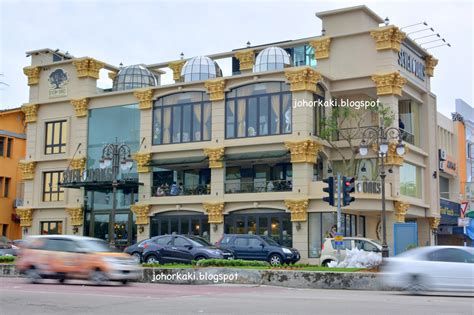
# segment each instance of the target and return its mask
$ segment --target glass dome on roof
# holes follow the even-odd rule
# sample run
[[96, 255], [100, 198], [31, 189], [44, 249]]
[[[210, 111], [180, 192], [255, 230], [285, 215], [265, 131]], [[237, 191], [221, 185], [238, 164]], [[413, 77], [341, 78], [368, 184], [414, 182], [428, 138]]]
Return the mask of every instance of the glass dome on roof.
[[213, 60], [208, 57], [202, 56], [198, 56], [190, 59], [186, 62], [182, 69], [181, 74], [184, 78], [185, 83], [186, 82], [210, 79], [218, 77], [222, 77], [222, 72], [218, 64]]
[[287, 66], [291, 65], [290, 57], [288, 53], [284, 49], [277, 47], [268, 47], [260, 52], [257, 56], [254, 67], [254, 72], [261, 72], [266, 71], [279, 70], [283, 69]]
[[112, 90], [115, 91], [129, 90], [132, 89], [148, 87], [157, 85], [157, 80], [153, 73], [142, 65], [130, 65], [132, 66], [122, 67], [113, 81], [113, 86]]

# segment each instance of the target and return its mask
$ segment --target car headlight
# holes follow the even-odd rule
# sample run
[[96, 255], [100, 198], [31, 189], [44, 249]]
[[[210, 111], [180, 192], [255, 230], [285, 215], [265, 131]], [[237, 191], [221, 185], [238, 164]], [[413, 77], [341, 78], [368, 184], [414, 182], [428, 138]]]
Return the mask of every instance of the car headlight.
[[222, 255], [222, 253], [221, 252], [217, 250], [213, 250], [212, 252], [211, 250], [211, 254], [216, 255]]
[[283, 253], [288, 254], [292, 254], [292, 251], [290, 249], [286, 248], [282, 248]]

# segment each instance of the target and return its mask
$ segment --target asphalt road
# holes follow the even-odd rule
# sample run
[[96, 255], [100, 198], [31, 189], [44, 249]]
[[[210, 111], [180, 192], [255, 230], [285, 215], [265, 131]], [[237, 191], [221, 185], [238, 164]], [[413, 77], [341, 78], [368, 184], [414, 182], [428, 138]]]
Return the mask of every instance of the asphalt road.
[[53, 281], [47, 281], [43, 284], [29, 284], [19, 278], [0, 278], [0, 315], [19, 314], [82, 314], [115, 314], [175, 314], [311, 314], [362, 314], [366, 315], [377, 314], [474, 314], [474, 298], [467, 296], [460, 297], [441, 295], [411, 296], [396, 292], [296, 289], [262, 286], [210, 285], [195, 285], [133, 284], [126, 286], [111, 285], [103, 286], [93, 286], [86, 283], [73, 281], [63, 285]]

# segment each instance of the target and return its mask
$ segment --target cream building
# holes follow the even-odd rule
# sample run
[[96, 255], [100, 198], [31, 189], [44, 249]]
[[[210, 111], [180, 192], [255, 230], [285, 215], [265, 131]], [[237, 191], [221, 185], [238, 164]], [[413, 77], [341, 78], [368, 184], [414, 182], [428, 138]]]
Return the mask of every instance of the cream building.
[[[47, 49], [29, 52], [32, 64], [24, 69], [30, 89], [30, 102], [23, 106], [27, 123], [27, 158], [21, 164], [25, 185], [25, 205], [19, 212], [24, 234], [57, 233], [88, 235], [108, 239], [109, 224], [113, 221], [116, 244], [123, 246], [157, 234], [178, 233], [198, 234], [215, 242], [225, 233], [250, 233], [268, 235], [283, 244], [297, 248], [306, 262], [317, 263], [323, 239], [335, 223], [334, 208], [322, 201], [324, 184], [321, 180], [334, 173], [341, 158], [331, 145], [319, 137], [321, 122], [329, 114], [330, 107], [294, 107], [295, 102], [322, 100], [377, 100], [390, 107], [395, 118], [392, 127], [402, 127], [407, 153], [402, 157], [395, 155], [392, 145], [386, 162], [389, 169], [386, 185], [387, 231], [388, 243], [392, 254], [394, 245], [394, 222], [417, 222], [419, 245], [433, 243], [433, 232], [439, 223], [439, 198], [438, 179], [432, 175], [438, 168], [438, 147], [433, 132], [437, 125], [436, 97], [430, 90], [430, 83], [437, 61], [393, 25], [379, 26], [384, 20], [365, 6], [351, 8], [317, 13], [323, 24], [326, 35], [234, 50], [207, 56], [138, 66], [116, 67], [89, 57], [77, 58]], [[381, 200], [376, 154], [372, 150], [368, 157], [357, 155], [354, 170], [357, 181], [356, 201], [343, 209], [343, 231], [346, 236], [359, 235], [380, 240]], [[110, 213], [114, 203], [110, 179], [99, 171], [103, 145], [116, 142], [129, 145], [135, 164], [121, 171], [114, 221]], [[97, 88], [100, 70], [107, 69], [114, 88], [105, 90]], [[232, 60], [232, 75], [223, 77], [218, 63], [223, 59]], [[338, 132], [333, 140], [344, 154], [351, 155], [351, 149]], [[378, 126], [379, 116], [371, 113], [360, 126]], [[173, 84], [161, 84], [161, 75], [173, 71]], [[354, 140], [354, 148], [360, 143], [360, 137]], [[346, 130], [355, 126], [341, 125]]]

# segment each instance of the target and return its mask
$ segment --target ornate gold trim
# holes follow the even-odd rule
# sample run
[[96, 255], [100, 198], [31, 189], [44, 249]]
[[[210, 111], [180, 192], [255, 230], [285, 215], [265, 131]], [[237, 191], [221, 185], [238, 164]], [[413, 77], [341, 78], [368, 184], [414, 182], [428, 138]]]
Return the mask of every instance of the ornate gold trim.
[[67, 211], [71, 219], [71, 225], [74, 226], [82, 226], [83, 224], [83, 208], [81, 207], [70, 207], [66, 208], [66, 213]]
[[208, 80], [205, 82], [205, 87], [208, 91], [210, 101], [215, 101], [224, 100], [225, 95], [224, 91], [225, 87], [225, 79], [219, 78], [218, 79], [214, 79]]
[[400, 201], [394, 201], [395, 214], [397, 219], [397, 222], [401, 222], [401, 223], [405, 222], [405, 217], [410, 204]]
[[214, 169], [223, 168], [223, 163], [222, 158], [223, 160], [225, 148], [221, 147], [219, 148], [208, 148], [204, 149], [204, 153], [207, 157], [208, 155], [209, 163], [209, 168]]
[[138, 173], [147, 173], [150, 171], [150, 167], [148, 165], [151, 159], [151, 155], [153, 154], [146, 152], [138, 152], [134, 154], [133, 153], [133, 158], [137, 163], [137, 169]]
[[285, 206], [290, 210], [291, 214], [291, 221], [294, 222], [303, 222], [307, 221], [308, 214], [307, 213], [308, 211], [309, 201], [308, 199], [305, 199], [301, 200], [285, 200]]
[[429, 217], [429, 221], [430, 227], [432, 230], [437, 230], [439, 226], [440, 222], [440, 217]]
[[135, 204], [130, 206], [130, 208], [132, 212], [136, 215], [136, 224], [139, 225], [148, 225], [149, 223], [149, 217], [148, 215], [150, 211], [151, 206], [147, 204]]
[[175, 61], [170, 63], [168, 66], [173, 72], [173, 80], [176, 81], [180, 81], [181, 79], [181, 72], [183, 67], [186, 62], [186, 60], [178, 60], [180, 61]]
[[[389, 149], [387, 153], [386, 160], [385, 164], [388, 166], [402, 166], [404, 162], [404, 157], [408, 152], [408, 148], [409, 147], [405, 146], [405, 154], [401, 156], [397, 154], [396, 150], [398, 143], [399, 142], [393, 141], [392, 140], [389, 144]], [[379, 150], [375, 151], [378, 152], [378, 151]]]
[[399, 52], [400, 48], [401, 41], [406, 37], [406, 33], [400, 31], [398, 27], [392, 25], [390, 26], [384, 27], [371, 31], [370, 34], [376, 41], [376, 50], [385, 50], [390, 49]]
[[111, 80], [115, 80], [115, 79], [118, 74], [118, 72], [114, 71], [110, 71], [109, 73], [108, 71], [108, 76]]
[[290, 150], [291, 156], [291, 163], [316, 163], [318, 153], [322, 150], [323, 146], [322, 144], [316, 141], [307, 139], [309, 140], [297, 141], [286, 141], [285, 146]]
[[329, 54], [330, 48], [331, 38], [326, 36], [310, 41], [309, 44], [314, 48], [315, 54], [315, 59], [319, 60], [320, 59], [324, 59], [329, 58]]
[[391, 72], [393, 73], [381, 74], [373, 75], [371, 80], [375, 82], [377, 89], [377, 96], [386, 95], [397, 95], [402, 96], [402, 91], [403, 85], [406, 84], [407, 80], [401, 76], [399, 72]]
[[80, 170], [81, 172], [85, 169], [86, 163], [86, 157], [77, 157], [79, 158], [75, 158], [70, 161], [70, 165], [71, 169], [76, 170]]
[[28, 80], [28, 84], [29, 86], [38, 84], [39, 82], [40, 77], [41, 67], [30, 66], [28, 67], [24, 67], [23, 70], [24, 74], [27, 76]]
[[22, 160], [21, 162], [20, 160], [18, 165], [22, 172], [22, 179], [25, 180], [29, 180], [34, 179], [36, 163], [37, 162], [31, 161]]
[[154, 91], [151, 89], [146, 88], [148, 89], [141, 89], [134, 92], [134, 96], [139, 100], [139, 108], [142, 110], [147, 109], [151, 109], [152, 107], [152, 100]]
[[203, 207], [207, 213], [208, 215], [208, 223], [213, 224], [219, 224], [224, 222], [224, 217], [223, 213], [224, 207], [224, 202], [205, 202], [204, 204], [203, 202]]
[[23, 227], [28, 227], [32, 226], [32, 213], [33, 209], [29, 208], [18, 208], [16, 209], [16, 213], [20, 218], [20, 226]]
[[438, 59], [434, 58], [432, 55], [428, 55], [425, 59], [425, 71], [427, 76], [433, 77], [434, 75], [434, 69], [437, 65], [438, 63]]
[[291, 86], [290, 90], [294, 92], [297, 91], [309, 91], [315, 93], [316, 91], [316, 84], [323, 79], [321, 74], [312, 68], [308, 66], [299, 67], [291, 68], [285, 70], [285, 75]]
[[100, 70], [106, 65], [104, 63], [92, 58], [80, 58], [72, 61], [73, 65], [76, 67], [77, 73], [77, 77], [80, 78], [84, 78], [88, 77], [96, 79], [99, 79], [99, 74]]
[[32, 123], [37, 121], [37, 113], [39, 106], [40, 105], [34, 104], [25, 104], [21, 106], [22, 113], [23, 112], [25, 115], [25, 122], [28, 123]]
[[70, 101], [75, 110], [75, 113], [76, 117], [87, 117], [88, 113], [88, 107], [89, 99], [87, 98], [80, 98], [82, 99], [78, 99], [72, 100]]
[[240, 66], [240, 70], [252, 70], [254, 65], [255, 55], [255, 54], [254, 50], [248, 49], [244, 50], [242, 50], [235, 53], [235, 58], [239, 60]]

